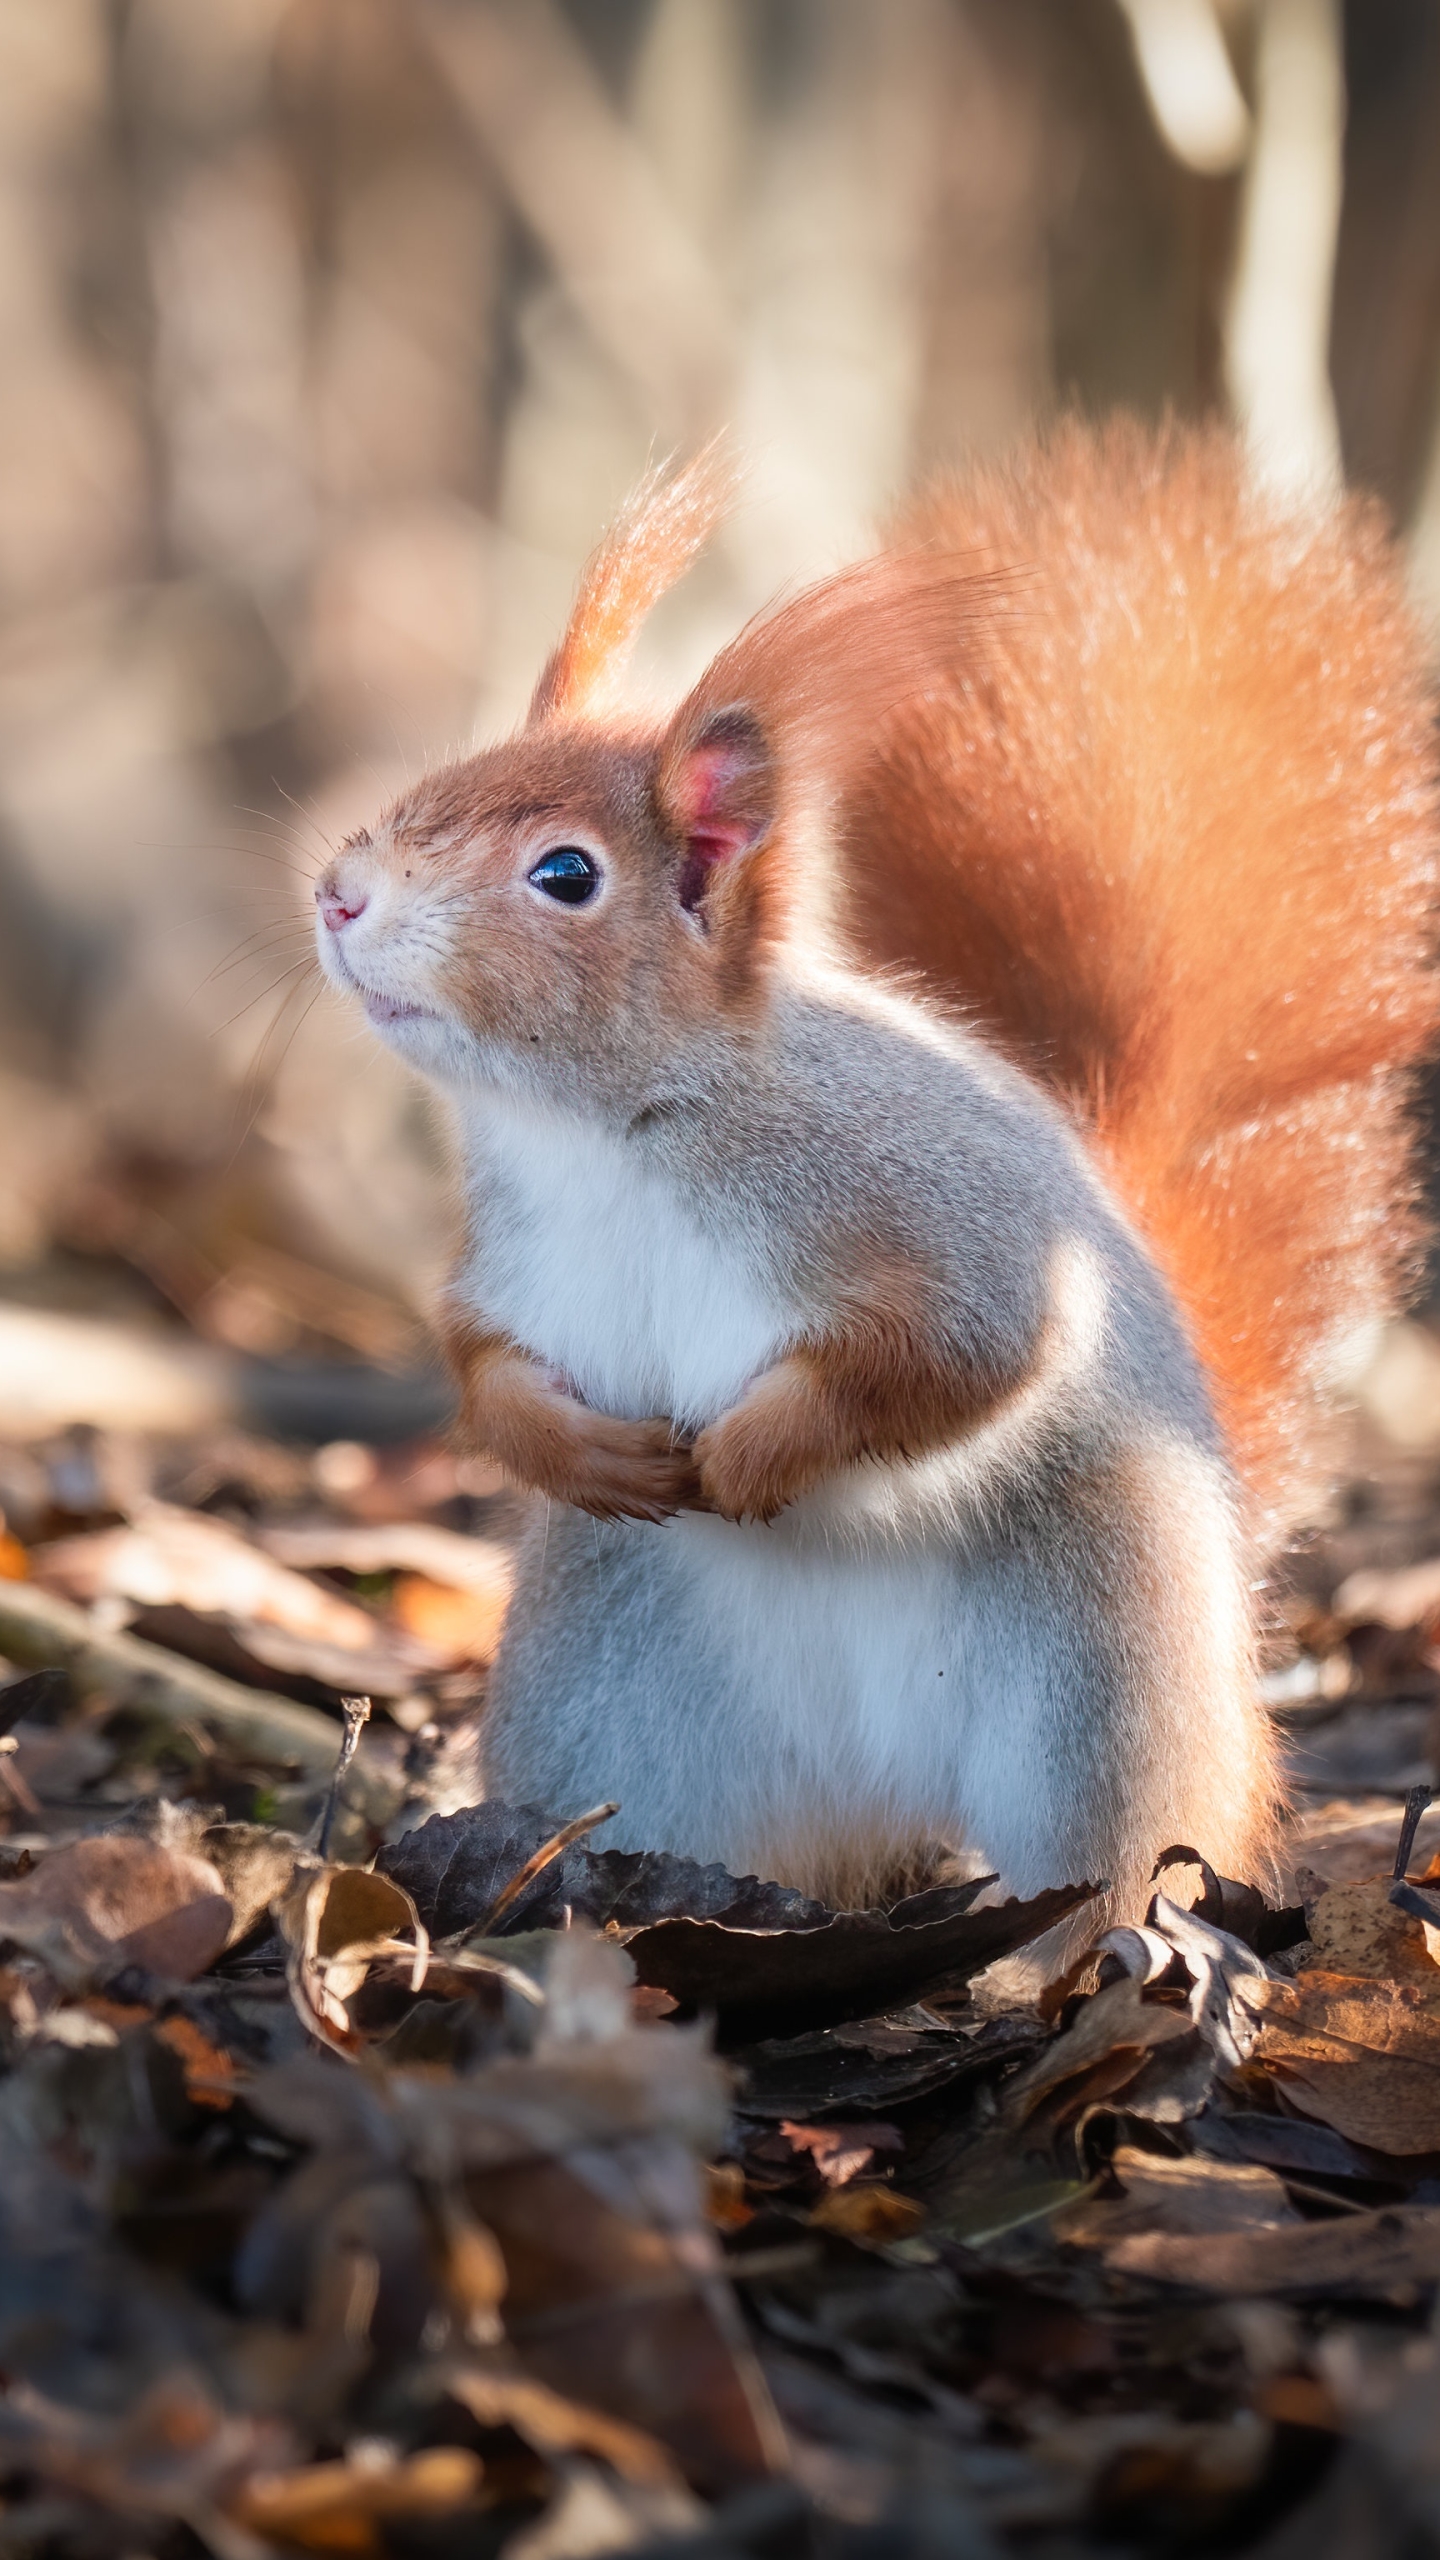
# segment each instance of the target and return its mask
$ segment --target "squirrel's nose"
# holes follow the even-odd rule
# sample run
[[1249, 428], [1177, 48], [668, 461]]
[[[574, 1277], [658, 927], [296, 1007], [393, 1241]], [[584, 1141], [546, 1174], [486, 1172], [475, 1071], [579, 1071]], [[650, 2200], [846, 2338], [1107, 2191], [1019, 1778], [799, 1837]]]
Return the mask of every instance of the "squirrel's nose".
[[319, 889], [316, 893], [320, 913], [327, 928], [336, 933], [363, 912], [368, 902], [367, 892], [350, 888], [343, 896], [337, 891]]

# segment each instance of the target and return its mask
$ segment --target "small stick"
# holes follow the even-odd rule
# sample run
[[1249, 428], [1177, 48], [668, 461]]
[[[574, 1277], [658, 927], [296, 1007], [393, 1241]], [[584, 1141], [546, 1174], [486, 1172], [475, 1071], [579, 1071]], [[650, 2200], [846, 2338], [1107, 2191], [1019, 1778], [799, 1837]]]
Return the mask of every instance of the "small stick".
[[1422, 1783], [1410, 1789], [1406, 1795], [1400, 1835], [1393, 1871], [1393, 1880], [1397, 1882], [1405, 1878], [1421, 1817], [1433, 1799], [1434, 1788]]
[[502, 1917], [510, 1910], [532, 1880], [570, 1845], [620, 1810], [618, 1802], [605, 1802], [570, 1822], [541, 1844], [503, 1889], [485, 1914], [480, 1930], [480, 1935], [489, 1935]]
[[339, 1803], [341, 1783], [354, 1757], [362, 1731], [373, 1711], [370, 1696], [344, 1696], [341, 1701], [344, 1723], [344, 1731], [320, 1823], [317, 1841], [317, 1854], [322, 1861], [327, 1856], [331, 1834]]

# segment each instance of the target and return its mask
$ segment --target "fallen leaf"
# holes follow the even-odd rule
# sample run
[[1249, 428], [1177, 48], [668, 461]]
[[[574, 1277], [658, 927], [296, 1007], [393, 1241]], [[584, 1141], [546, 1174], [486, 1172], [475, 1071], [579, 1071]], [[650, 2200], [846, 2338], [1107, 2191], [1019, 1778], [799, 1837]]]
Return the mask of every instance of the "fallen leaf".
[[402, 2458], [323, 2462], [276, 2475], [253, 2474], [229, 2505], [230, 2515], [249, 2530], [312, 2550], [367, 2553], [384, 2547], [375, 2526], [384, 2519], [425, 2520], [446, 2517], [476, 2502], [485, 2469], [475, 2452], [456, 2446], [435, 2446]]
[[82, 1838], [47, 1854], [26, 1878], [0, 1885], [0, 1936], [39, 1955], [59, 1980], [71, 1989], [95, 1988], [130, 1964], [175, 1980], [192, 1980], [214, 1962], [227, 1944], [233, 1912], [215, 1865], [188, 1852], [126, 1832]]
[[87, 1604], [108, 1595], [151, 1607], [171, 1604], [271, 1625], [351, 1651], [373, 1642], [377, 1626], [369, 1612], [277, 1562], [224, 1521], [157, 1501], [138, 1507], [130, 1524], [40, 1546], [33, 1554], [34, 1572], [42, 1584]]
[[[833, 1916], [826, 1907], [791, 1888], [731, 1877], [725, 1869], [660, 1852], [598, 1852], [577, 1841], [541, 1871], [506, 1915], [506, 1933], [564, 1926], [566, 1912], [597, 1927], [636, 1928], [670, 1916], [723, 1918], [732, 1925], [768, 1928], [820, 1926]], [[494, 1799], [425, 1821], [380, 1852], [376, 1867], [409, 1890], [433, 1937], [449, 1938], [478, 1927], [535, 1852], [565, 1827], [560, 1818], [535, 1805], [510, 1806]]]
[[884, 2186], [848, 2185], [828, 2190], [808, 2217], [812, 2226], [863, 2244], [881, 2245], [915, 2236], [926, 2222], [925, 2208], [915, 2200]]
[[489, 1662], [498, 1646], [508, 1605], [508, 1587], [492, 1590], [458, 1589], [415, 1573], [399, 1578], [390, 1597], [390, 1615], [394, 1622], [438, 1657], [451, 1664]]
[[1088, 1997], [1066, 2029], [1054, 2036], [1012, 2080], [1005, 2094], [1004, 2121], [1018, 2127], [1044, 2103], [1073, 2083], [1090, 2082], [1098, 2065], [1106, 2072], [1106, 2094], [1113, 2094], [1137, 2073], [1145, 2056], [1162, 2045], [1191, 2036], [1192, 2022], [1186, 2011], [1143, 1999], [1141, 1984], [1128, 1975]]
[[398, 1519], [361, 1526], [324, 1520], [279, 1524], [260, 1533], [260, 1545], [279, 1562], [302, 1571], [336, 1568], [362, 1575], [404, 1571], [453, 1589], [508, 1598], [515, 1568], [509, 1550], [492, 1540], [460, 1533], [426, 1521]]
[[1245, 1992], [1261, 2024], [1253, 2059], [1276, 2075], [1289, 2102], [1302, 2113], [1318, 2117], [1351, 2140], [1393, 2156], [1440, 2151], [1440, 2010], [1415, 1985], [1306, 1971], [1293, 1980], [1256, 1983]]
[[1118, 2244], [1138, 2234], [1159, 2233], [1188, 2237], [1275, 2228], [1300, 2221], [1280, 2179], [1264, 2168], [1193, 2157], [1169, 2158], [1122, 2144], [1109, 2162], [1110, 2174], [1123, 2192], [1092, 2195], [1059, 2213], [1052, 2227], [1057, 2240], [1112, 2256]]
[[667, 2451], [653, 2436], [609, 2414], [553, 2390], [521, 2371], [467, 2364], [446, 2372], [446, 2389], [484, 2428], [511, 2426], [535, 2450], [546, 2455], [585, 2453], [606, 2461], [622, 2478], [644, 2485], [680, 2484], [681, 2474]]
[[740, 2102], [747, 2116], [806, 2120], [822, 2114], [891, 2109], [934, 2091], [991, 2078], [1017, 2059], [1028, 2057], [1044, 2038], [1043, 2028], [1031, 2016], [1000, 2015], [968, 2033], [906, 2025], [897, 2019], [873, 2018], [732, 2048], [729, 2059], [739, 2076]]
[[1427, 1949], [1425, 1921], [1391, 1902], [1391, 1879], [1387, 1877], [1332, 1885], [1307, 1906], [1308, 1930], [1313, 1949], [1303, 1957], [1304, 1968], [1332, 1974], [1410, 1981], [1440, 2000], [1440, 1968]]
[[233, 2104], [233, 2092], [239, 2085], [240, 2075], [234, 2058], [209, 2040], [195, 2020], [176, 2012], [160, 2020], [155, 2027], [155, 2036], [181, 2060], [185, 2075], [186, 2092], [193, 2103], [223, 2112]]
[[350, 2018], [348, 2006], [378, 1955], [399, 1954], [409, 1961], [412, 1990], [419, 1991], [427, 1968], [430, 1942], [409, 1895], [389, 1878], [355, 1866], [327, 1866], [302, 1869], [284, 1900], [276, 1908], [277, 1923], [290, 1955], [287, 1970], [295, 2006], [312, 2033], [341, 2052], [353, 2057], [364, 2044]]
[[793, 2150], [808, 2156], [825, 2184], [834, 2190], [844, 2187], [867, 2170], [877, 2151], [896, 2152], [904, 2150], [904, 2138], [896, 2126], [876, 2120], [859, 2123], [834, 2123], [823, 2126], [783, 2121], [778, 2129]]
[[1389, 2207], [1328, 2220], [1191, 2237], [1137, 2233], [1117, 2243], [1106, 2262], [1117, 2271], [1226, 2295], [1358, 2295], [1384, 2298], [1396, 2291], [1433, 2284], [1440, 2275], [1440, 2212]]
[[963, 1981], [1041, 1936], [1099, 1892], [1090, 1884], [1060, 1887], [1028, 1899], [970, 1908], [984, 1881], [917, 1895], [882, 1911], [830, 1914], [820, 1925], [762, 1930], [714, 1921], [676, 1919], [660, 1922], [626, 1940], [639, 1980], [666, 1990], [685, 2008], [715, 2011], [726, 2042], [762, 2040], [794, 2024], [815, 2027], [902, 2008], [938, 1984]]

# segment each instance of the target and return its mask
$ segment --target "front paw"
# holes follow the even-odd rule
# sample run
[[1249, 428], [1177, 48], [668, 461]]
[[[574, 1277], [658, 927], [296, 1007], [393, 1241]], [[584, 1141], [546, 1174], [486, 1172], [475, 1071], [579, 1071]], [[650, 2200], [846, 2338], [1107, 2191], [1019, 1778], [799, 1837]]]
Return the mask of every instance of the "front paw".
[[801, 1382], [784, 1361], [754, 1384], [742, 1401], [699, 1435], [692, 1456], [701, 1496], [692, 1507], [712, 1511], [732, 1521], [753, 1520], [768, 1523], [813, 1480], [804, 1463], [805, 1453], [796, 1425]]
[[688, 1445], [677, 1440], [670, 1424], [661, 1418], [631, 1422], [581, 1408], [583, 1420], [573, 1425], [559, 1480], [549, 1490], [572, 1506], [604, 1519], [627, 1518], [659, 1523], [677, 1513], [699, 1490], [694, 1458]]

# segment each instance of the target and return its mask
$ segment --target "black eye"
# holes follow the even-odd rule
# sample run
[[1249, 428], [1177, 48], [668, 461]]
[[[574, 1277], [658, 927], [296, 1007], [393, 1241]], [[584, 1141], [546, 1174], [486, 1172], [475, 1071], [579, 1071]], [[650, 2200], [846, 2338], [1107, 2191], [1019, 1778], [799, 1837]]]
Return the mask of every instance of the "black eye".
[[546, 853], [528, 873], [529, 882], [548, 896], [570, 906], [579, 906], [591, 898], [599, 884], [599, 867], [588, 853], [575, 846], [560, 846]]

